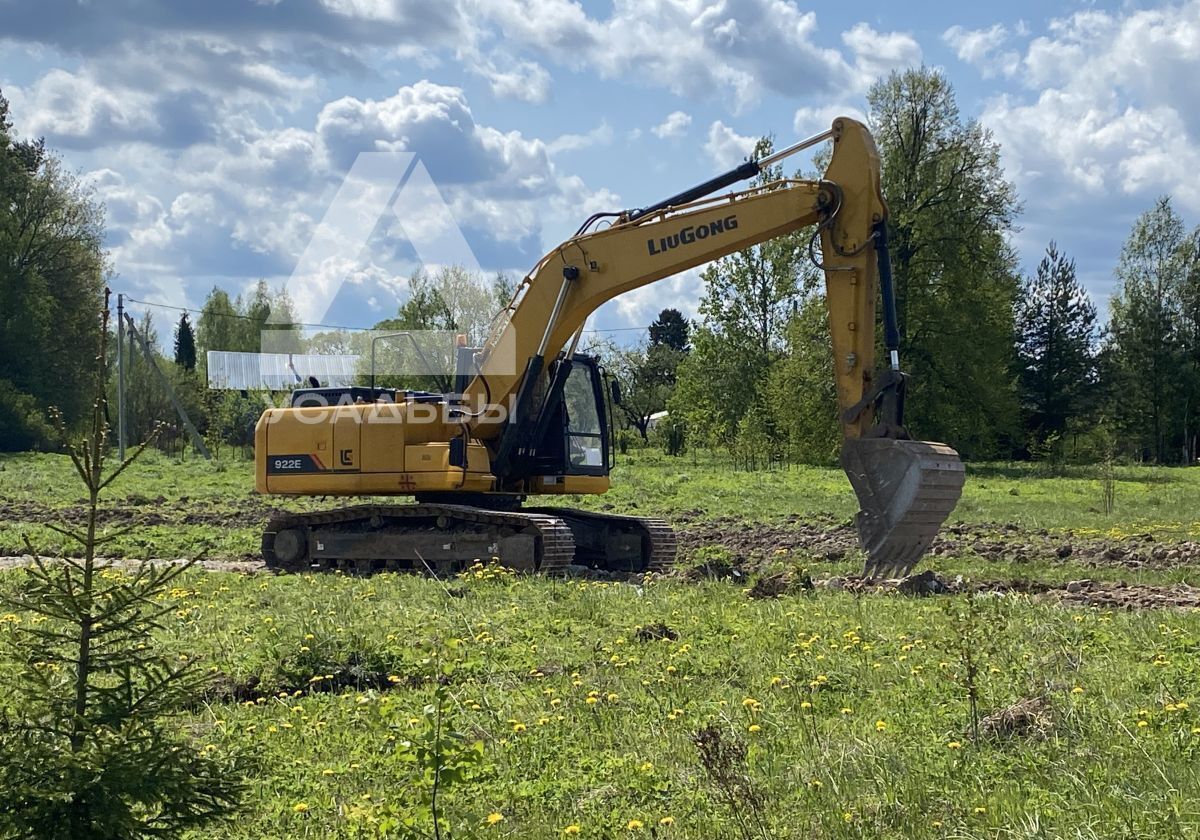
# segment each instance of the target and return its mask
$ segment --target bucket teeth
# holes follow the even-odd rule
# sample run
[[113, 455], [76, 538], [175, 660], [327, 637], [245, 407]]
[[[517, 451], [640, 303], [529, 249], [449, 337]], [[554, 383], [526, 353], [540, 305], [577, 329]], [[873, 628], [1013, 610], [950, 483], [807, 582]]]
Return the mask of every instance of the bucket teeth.
[[870, 438], [846, 440], [843, 446], [841, 463], [859, 500], [860, 510], [856, 517], [856, 527], [860, 544], [867, 555], [863, 573], [868, 578], [906, 576], [923, 556], [959, 499], [964, 481], [964, 468], [955, 450], [941, 443]]

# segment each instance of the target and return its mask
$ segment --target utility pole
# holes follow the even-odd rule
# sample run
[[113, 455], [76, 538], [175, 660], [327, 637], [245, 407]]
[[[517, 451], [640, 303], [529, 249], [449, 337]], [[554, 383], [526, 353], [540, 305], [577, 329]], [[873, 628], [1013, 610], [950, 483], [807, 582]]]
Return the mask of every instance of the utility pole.
[[131, 336], [131, 346], [134, 339], [140, 344], [149, 370], [154, 374], [168, 396], [189, 435], [194, 446], [207, 460], [213, 459], [208, 449], [168, 380], [158, 367], [150, 345], [144, 336], [139, 333], [133, 323], [132, 318], [127, 317], [128, 321], [128, 329]]
[[125, 379], [125, 356], [124, 341], [125, 329], [123, 299], [123, 293], [119, 293], [117, 304], [117, 320], [118, 324], [117, 339], [117, 356], [118, 378], [117, 400], [118, 406], [118, 437], [119, 459], [122, 463], [125, 459], [126, 443]]

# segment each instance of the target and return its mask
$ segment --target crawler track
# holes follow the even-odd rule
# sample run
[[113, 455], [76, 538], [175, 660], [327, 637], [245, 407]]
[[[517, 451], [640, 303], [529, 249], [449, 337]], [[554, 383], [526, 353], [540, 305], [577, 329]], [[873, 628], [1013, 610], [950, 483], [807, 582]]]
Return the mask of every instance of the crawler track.
[[506, 566], [525, 572], [547, 574], [564, 573], [571, 564], [623, 572], [664, 571], [675, 561], [676, 543], [672, 528], [662, 520], [557, 509], [496, 510], [453, 504], [413, 504], [409, 505], [364, 505], [313, 513], [278, 513], [272, 516], [262, 538], [262, 558], [269, 569], [286, 572], [343, 572], [366, 574], [383, 571], [410, 571], [442, 575], [456, 573], [476, 562], [496, 558]]

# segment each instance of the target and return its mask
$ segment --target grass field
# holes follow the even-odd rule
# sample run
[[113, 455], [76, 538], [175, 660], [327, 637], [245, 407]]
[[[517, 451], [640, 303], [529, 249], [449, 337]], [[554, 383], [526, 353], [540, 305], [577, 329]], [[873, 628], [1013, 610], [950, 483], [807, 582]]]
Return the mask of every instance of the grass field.
[[[793, 586], [779, 597], [752, 599], [747, 591], [757, 574], [806, 567], [815, 576], [850, 572], [854, 557], [827, 560], [802, 548], [772, 553], [746, 577], [719, 581], [680, 576], [628, 583], [535, 579], [487, 571], [444, 582], [389, 575], [368, 578], [190, 572], [169, 597], [175, 607], [161, 643], [215, 674], [210, 701], [180, 721], [207, 751], [249, 753], [257, 762], [243, 814], [206, 838], [360, 838], [401, 836], [404, 822], [428, 820], [428, 751], [432, 744], [463, 765], [463, 780], [438, 794], [442, 837], [560, 838], [1195, 837], [1200, 826], [1200, 611], [1063, 607], [1056, 600], [1009, 593], [917, 598]], [[1062, 580], [1089, 576], [1167, 583], [1195, 578], [1189, 555], [1146, 567], [1089, 564], [1083, 546], [1141, 546], [1147, 533], [1164, 552], [1197, 537], [1200, 471], [1121, 468], [1113, 516], [1102, 515], [1100, 481], [1083, 475], [1044, 477], [1025, 467], [985, 466], [972, 469], [956, 520], [964, 524], [959, 548], [926, 562], [947, 574]], [[807, 468], [752, 474], [731, 472], [721, 461], [647, 455], [623, 461], [608, 497], [586, 501], [678, 520], [694, 561], [733, 549], [720, 535], [757, 522], [780, 542], [809, 522], [837, 534], [854, 501], [840, 472]], [[150, 458], [112, 487], [113, 516], [156, 515], [158, 523], [113, 547], [127, 556], [241, 558], [254, 552], [262, 519], [276, 500], [252, 496], [249, 465]], [[62, 458], [17, 455], [0, 461], [0, 553], [20, 551], [22, 534], [52, 552], [57, 539], [39, 522], [55, 510], [70, 516], [80, 497]], [[1041, 540], [1072, 541], [1075, 554], [1045, 557]], [[320, 500], [285, 500], [280, 507], [316, 506]], [[0, 633], [25, 619], [5, 614]], [[1, 588], [20, 572], [0, 572]]]

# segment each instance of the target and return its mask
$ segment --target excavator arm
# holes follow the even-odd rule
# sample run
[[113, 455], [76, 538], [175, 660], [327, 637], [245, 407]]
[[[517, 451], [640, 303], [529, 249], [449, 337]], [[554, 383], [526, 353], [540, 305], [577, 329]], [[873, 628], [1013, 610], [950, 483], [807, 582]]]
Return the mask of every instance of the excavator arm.
[[[906, 574], [926, 550], [960, 495], [964, 472], [954, 450], [942, 444], [909, 440], [903, 423], [904, 375], [900, 370], [896, 315], [886, 237], [887, 209], [880, 190], [880, 162], [875, 145], [865, 125], [840, 117], [830, 130], [759, 162], [752, 162], [650, 208], [614, 214], [616, 221], [607, 228], [574, 236], [546, 255], [520, 285], [511, 305], [500, 315], [486, 346], [476, 359], [476, 374], [464, 391], [464, 404], [475, 407], [470, 434], [489, 443], [493, 472], [502, 486], [525, 478], [522, 466], [539, 436], [537, 407], [562, 386], [586, 319], [604, 303], [621, 294], [763, 242], [816, 224], [820, 241], [820, 266], [824, 272], [839, 413], [844, 438], [842, 463], [862, 507], [856, 520], [860, 542], [868, 556], [865, 575]], [[826, 139], [833, 140], [833, 153], [823, 178], [817, 181], [787, 179], [716, 197], [708, 194], [755, 175], [769, 163]], [[881, 372], [875, 369], [876, 300], [882, 292], [887, 363]], [[550, 377], [550, 361], [565, 360]]]

